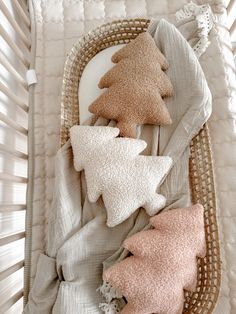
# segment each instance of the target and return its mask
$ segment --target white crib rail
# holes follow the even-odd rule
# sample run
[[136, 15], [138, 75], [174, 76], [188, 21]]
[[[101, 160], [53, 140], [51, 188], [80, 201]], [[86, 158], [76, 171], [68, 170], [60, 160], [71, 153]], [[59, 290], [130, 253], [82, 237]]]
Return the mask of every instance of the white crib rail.
[[23, 291], [24, 250], [25, 228], [26, 196], [27, 176], [27, 164], [28, 106], [28, 87], [25, 76], [30, 64], [30, 48], [31, 44], [30, 35], [30, 21], [27, 6], [25, 0], [0, 0], [0, 101], [0, 313], [21, 313], [23, 305]]

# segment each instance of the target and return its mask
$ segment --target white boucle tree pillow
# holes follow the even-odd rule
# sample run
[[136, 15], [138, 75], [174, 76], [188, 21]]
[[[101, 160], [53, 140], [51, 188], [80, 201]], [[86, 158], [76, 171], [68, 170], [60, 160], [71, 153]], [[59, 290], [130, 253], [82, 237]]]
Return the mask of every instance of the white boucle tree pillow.
[[138, 155], [146, 148], [146, 144], [143, 140], [117, 137], [120, 133], [118, 128], [99, 126], [73, 126], [70, 131], [70, 135], [74, 158], [74, 166], [77, 171], [85, 170], [85, 174], [88, 198], [90, 202], [96, 202], [101, 194], [107, 211], [107, 225], [110, 227], [116, 226], [125, 220], [140, 207], [144, 207], [147, 213], [151, 216], [156, 214], [159, 210], [165, 206], [166, 200], [164, 196], [156, 193], [157, 188], [170, 169], [172, 164], [172, 159], [167, 156], [146, 156]]

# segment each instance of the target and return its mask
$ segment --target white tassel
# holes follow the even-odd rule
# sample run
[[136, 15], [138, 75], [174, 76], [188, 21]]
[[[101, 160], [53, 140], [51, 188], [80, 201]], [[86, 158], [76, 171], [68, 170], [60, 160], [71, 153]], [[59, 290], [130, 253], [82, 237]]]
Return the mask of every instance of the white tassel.
[[193, 15], [194, 10], [195, 8], [195, 4], [192, 2], [189, 3], [185, 5], [184, 6], [184, 7], [175, 13], [176, 19], [178, 22], [184, 20], [185, 20], [192, 17]]
[[105, 298], [106, 302], [110, 303], [113, 299], [119, 299], [123, 297], [121, 293], [113, 287], [112, 286], [111, 284], [107, 282], [103, 282], [103, 284], [96, 290], [101, 293], [101, 295]]
[[107, 282], [103, 282], [103, 283], [96, 291], [100, 292], [106, 302], [102, 303], [99, 304], [99, 308], [106, 314], [115, 314], [120, 313], [120, 311], [124, 305], [125, 303], [123, 299], [123, 295], [117, 290], [109, 283]]
[[210, 43], [209, 39], [208, 38], [209, 33], [212, 28], [214, 24], [214, 17], [212, 13], [212, 11], [209, 5], [207, 4], [202, 5], [198, 5], [192, 2], [191, 2], [187, 4], [181, 9], [175, 13], [176, 18], [177, 22], [183, 21], [188, 19], [193, 18], [196, 20], [197, 24], [197, 32], [199, 39], [199, 41], [194, 45], [193, 49], [195, 53], [198, 58], [205, 52]]
[[101, 303], [99, 304], [99, 308], [106, 314], [115, 314], [120, 313], [120, 310], [118, 302], [114, 300], [113, 302], [112, 300], [112, 302], [108, 304], [109, 303]]

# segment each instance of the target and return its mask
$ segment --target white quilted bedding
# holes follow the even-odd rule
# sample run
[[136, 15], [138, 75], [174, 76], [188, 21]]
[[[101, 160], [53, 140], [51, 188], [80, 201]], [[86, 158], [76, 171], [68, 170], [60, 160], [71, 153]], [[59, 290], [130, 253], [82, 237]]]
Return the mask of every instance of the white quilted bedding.
[[[29, 152], [30, 156], [28, 200], [28, 244], [27, 261], [32, 264], [28, 273], [32, 284], [35, 274], [37, 261], [39, 253], [44, 251], [45, 224], [52, 199], [54, 174], [54, 158], [59, 145], [60, 115], [60, 98], [64, 63], [66, 55], [79, 37], [95, 27], [111, 20], [129, 17], [158, 17], [173, 14], [185, 4], [187, 0], [176, 1], [136, 0], [30, 0], [30, 7], [33, 29], [32, 33], [34, 55], [31, 66], [36, 70], [38, 82], [30, 91], [31, 102], [30, 107], [30, 117]], [[211, 34], [211, 45], [201, 59], [201, 63], [205, 72], [213, 97], [213, 113], [209, 122], [214, 162], [217, 200], [217, 210], [220, 229], [222, 264], [223, 270], [221, 292], [218, 304], [215, 310], [214, 314], [236, 314], [236, 212], [235, 208], [236, 192], [236, 102], [235, 88], [236, 84], [235, 67], [230, 46], [230, 40], [228, 32], [224, 26], [224, 14], [217, 16], [217, 23]], [[223, 4], [217, 0], [212, 3], [214, 12], [224, 13]]]

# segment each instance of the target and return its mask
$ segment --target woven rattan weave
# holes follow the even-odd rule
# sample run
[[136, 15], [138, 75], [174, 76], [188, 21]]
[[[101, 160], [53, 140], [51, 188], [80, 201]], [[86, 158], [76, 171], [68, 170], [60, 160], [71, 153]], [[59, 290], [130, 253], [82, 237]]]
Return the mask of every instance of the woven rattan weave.
[[[210, 140], [207, 125], [204, 126], [197, 136], [191, 141], [191, 156], [189, 165], [190, 169], [190, 179], [193, 203], [200, 203], [204, 206], [206, 239], [207, 245], [207, 253], [204, 259], [198, 258], [198, 283], [196, 293], [185, 293], [185, 301], [183, 313], [196, 313], [201, 314], [212, 313], [218, 297], [220, 287], [221, 271], [220, 252], [217, 222], [213, 171]], [[79, 110], [78, 91], [80, 79], [83, 71], [88, 62], [99, 52], [108, 47], [123, 43], [127, 43], [139, 34], [147, 29], [150, 20], [142, 19], [133, 19], [129, 20], [121, 20], [112, 22], [99, 27], [82, 38], [72, 49], [67, 58], [64, 71], [61, 108], [61, 146], [69, 139], [69, 129], [74, 125], [79, 123]]]

